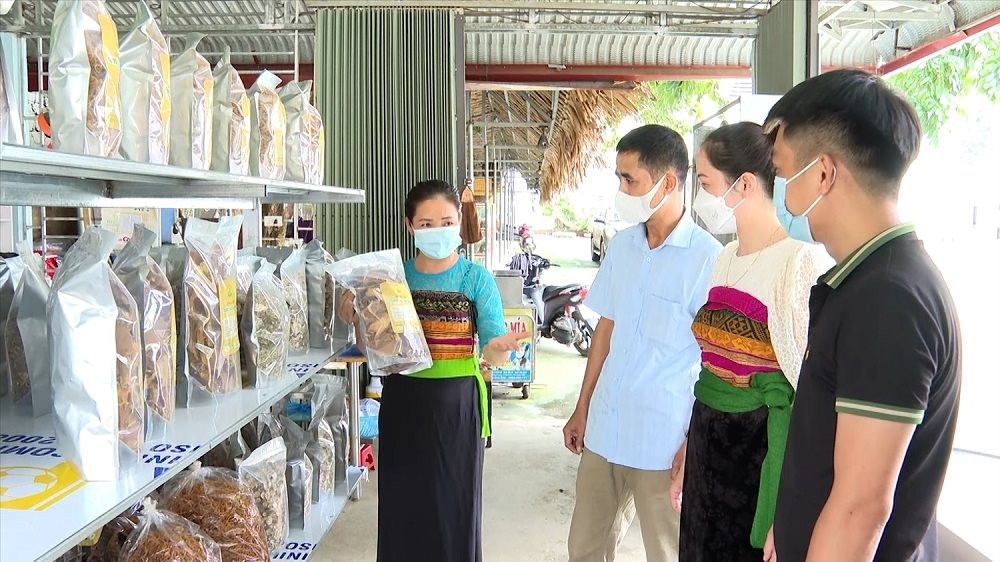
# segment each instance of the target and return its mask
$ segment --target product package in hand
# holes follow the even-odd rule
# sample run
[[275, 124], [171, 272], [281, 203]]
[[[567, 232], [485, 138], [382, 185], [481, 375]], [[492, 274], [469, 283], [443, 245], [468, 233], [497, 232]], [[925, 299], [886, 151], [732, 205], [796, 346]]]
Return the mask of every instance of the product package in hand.
[[211, 170], [240, 175], [248, 175], [250, 171], [251, 103], [239, 74], [231, 62], [228, 46], [213, 73], [214, 84]]
[[268, 386], [288, 376], [287, 363], [289, 336], [289, 308], [285, 298], [285, 292], [281, 283], [274, 274], [276, 267], [271, 263], [265, 261], [254, 275], [246, 300], [246, 305], [241, 320], [240, 328], [242, 345], [246, 362], [246, 376], [244, 387], [259, 388]]
[[138, 307], [139, 321], [142, 331], [143, 367], [147, 416], [147, 438], [161, 439], [165, 437], [167, 423], [173, 420], [176, 406], [176, 352], [177, 340], [173, 290], [166, 275], [149, 253], [158, 239], [158, 234], [136, 223], [132, 236], [119, 253], [113, 265], [113, 270], [135, 300]]
[[188, 36], [185, 47], [171, 62], [170, 88], [171, 92], [170, 142], [169, 163], [176, 166], [204, 170], [210, 169], [212, 155], [213, 112], [214, 104], [214, 80], [211, 67], [207, 60], [197, 52], [197, 47], [203, 36], [195, 34]]
[[179, 515], [163, 509], [157, 509], [156, 502], [147, 498], [143, 503], [141, 521], [128, 537], [120, 558], [109, 559], [124, 562], [223, 562], [220, 546], [197, 525]]
[[360, 330], [369, 368], [373, 374], [383, 375], [394, 374], [409, 374], [429, 368], [432, 364], [429, 348], [406, 281], [402, 260], [399, 251], [395, 249], [359, 255], [329, 264], [327, 270], [337, 282], [350, 290], [355, 298], [355, 308], [359, 318]]
[[264, 71], [258, 78], [248, 93], [251, 103], [250, 171], [253, 176], [278, 180], [284, 179], [286, 171], [285, 146], [285, 130], [287, 122], [285, 108], [277, 91], [281, 79], [272, 73]]
[[[11, 265], [6, 267], [10, 282], [6, 284], [6, 314], [1, 317], [4, 347], [0, 352], [4, 354], [6, 367], [9, 377], [11, 399], [16, 411], [22, 414], [35, 417], [45, 415], [51, 411], [52, 401], [49, 342], [47, 338], [47, 315], [46, 308], [50, 290], [42, 257], [32, 252], [30, 243], [24, 242], [19, 247], [21, 257], [11, 260]], [[18, 278], [17, 282], [12, 281], [14, 276]]]
[[67, 252], [61, 267], [57, 270], [48, 302], [48, 323], [52, 362], [51, 369], [55, 433], [60, 453], [75, 464], [85, 479], [103, 481], [116, 480], [121, 463], [138, 461], [144, 439], [145, 401], [141, 338], [138, 310], [135, 300], [111, 269], [108, 260], [117, 238], [112, 232], [91, 226]]
[[136, 2], [137, 12], [134, 29], [121, 40], [120, 49], [123, 122], [122, 154], [129, 160], [167, 165], [170, 146], [171, 86], [170, 57], [167, 43], [149, 7], [143, 0]]

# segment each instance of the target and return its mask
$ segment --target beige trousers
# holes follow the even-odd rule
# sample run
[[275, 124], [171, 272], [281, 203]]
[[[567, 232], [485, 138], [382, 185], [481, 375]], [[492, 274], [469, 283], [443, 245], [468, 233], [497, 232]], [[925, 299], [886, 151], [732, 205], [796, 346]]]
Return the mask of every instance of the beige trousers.
[[576, 503], [569, 535], [568, 546], [570, 562], [614, 562], [618, 548], [636, 515], [639, 519], [647, 562], [674, 562], [678, 561], [679, 516], [671, 508], [669, 495], [670, 471], [641, 470], [613, 464], [591, 451], [584, 449], [578, 470]]

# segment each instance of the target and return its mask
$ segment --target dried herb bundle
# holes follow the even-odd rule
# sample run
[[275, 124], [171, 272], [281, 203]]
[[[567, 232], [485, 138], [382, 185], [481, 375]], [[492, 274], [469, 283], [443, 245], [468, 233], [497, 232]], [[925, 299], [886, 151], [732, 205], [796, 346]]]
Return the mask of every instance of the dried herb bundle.
[[213, 539], [195, 524], [172, 512], [165, 510], [157, 510], [154, 502], [147, 499], [144, 503], [143, 517], [139, 525], [131, 534], [126, 543], [120, 559], [121, 562], [222, 562], [223, 558], [220, 547]]

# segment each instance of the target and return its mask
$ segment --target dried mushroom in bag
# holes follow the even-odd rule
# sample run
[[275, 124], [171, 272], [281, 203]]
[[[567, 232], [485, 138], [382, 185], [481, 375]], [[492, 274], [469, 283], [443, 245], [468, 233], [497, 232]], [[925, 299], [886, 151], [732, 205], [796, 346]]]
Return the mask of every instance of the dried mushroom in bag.
[[250, 171], [255, 176], [277, 180], [284, 179], [286, 171], [285, 150], [285, 141], [286, 115], [285, 108], [276, 88], [282, 80], [271, 72], [262, 72], [248, 93], [251, 103]]
[[287, 371], [289, 313], [282, 285], [274, 274], [275, 266], [267, 262], [262, 264], [254, 276], [247, 298], [247, 305], [241, 321], [241, 333], [246, 362], [247, 386], [260, 388], [267, 386], [286, 377]]
[[188, 250], [188, 260], [184, 275], [184, 295], [186, 319], [186, 348], [187, 362], [185, 374], [189, 383], [189, 392], [199, 392], [210, 395], [219, 395], [238, 390], [241, 386], [237, 309], [236, 267], [236, 248], [243, 217], [221, 217], [218, 223], [192, 218], [187, 221], [185, 243]]
[[117, 28], [103, 0], [60, 0], [55, 9], [51, 31], [49, 62], [49, 101], [53, 143], [56, 150], [103, 157], [117, 156], [122, 140], [122, 108], [121, 103], [119, 45]]
[[203, 35], [190, 35], [183, 51], [171, 60], [171, 99], [170, 144], [169, 161], [171, 165], [202, 170], [209, 170], [212, 157], [213, 111], [214, 93], [214, 80], [210, 64], [196, 49]]
[[42, 258], [32, 252], [30, 244], [25, 242], [20, 247], [21, 256], [18, 282], [8, 306], [7, 314], [3, 316], [4, 350], [7, 371], [9, 375], [11, 400], [19, 413], [35, 417], [50, 413], [52, 405], [52, 386], [50, 366], [50, 344], [47, 338], [47, 301], [51, 293]]
[[406, 281], [402, 260], [398, 250], [389, 250], [360, 255], [335, 262], [327, 266], [327, 272], [353, 293], [368, 364], [373, 374], [409, 374], [429, 368], [432, 364], [429, 348]]
[[166, 509], [196, 524], [220, 546], [223, 562], [266, 562], [269, 558], [261, 516], [251, 492], [240, 482], [237, 473], [228, 469], [203, 467], [196, 461], [188, 471], [181, 474], [172, 488], [168, 490], [163, 504]]
[[143, 0], [136, 3], [137, 13], [134, 28], [120, 43], [122, 107], [124, 116], [124, 129], [121, 148], [124, 156], [129, 160], [167, 165], [170, 147], [171, 87], [170, 56], [166, 40], [161, 32], [149, 7]]
[[285, 477], [286, 455], [286, 448], [282, 438], [275, 438], [262, 445], [247, 457], [239, 466], [238, 470], [240, 481], [251, 491], [262, 518], [268, 550], [273, 552], [282, 546], [288, 537], [289, 529], [288, 501]]
[[140, 523], [129, 536], [120, 559], [121, 562], [222, 562], [223, 558], [220, 546], [204, 531], [198, 525], [171, 511], [158, 509], [155, 502], [148, 499], [143, 502], [143, 514]]
[[166, 422], [173, 420], [176, 404], [176, 334], [173, 290], [167, 277], [163, 270], [149, 254], [157, 240], [158, 234], [136, 223], [132, 236], [120, 252], [112, 268], [137, 303], [142, 332], [143, 368], [146, 407], [149, 413], [147, 420], [148, 435], [164, 436]]
[[231, 63], [228, 46], [213, 73], [214, 81], [212, 147], [211, 170], [240, 175], [248, 175], [250, 171], [251, 103], [239, 74]]

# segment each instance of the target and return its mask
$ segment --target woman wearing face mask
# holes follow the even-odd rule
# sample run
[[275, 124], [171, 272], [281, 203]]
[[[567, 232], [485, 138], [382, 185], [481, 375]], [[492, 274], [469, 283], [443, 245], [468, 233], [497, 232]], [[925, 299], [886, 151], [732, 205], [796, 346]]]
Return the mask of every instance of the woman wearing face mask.
[[[379, 423], [379, 471], [378, 562], [422, 560], [469, 562], [482, 560], [481, 543], [482, 480], [484, 440], [489, 434], [486, 386], [480, 372], [476, 339], [486, 361], [493, 366], [504, 363], [526, 333], [507, 333], [499, 290], [492, 276], [482, 267], [456, 254], [460, 243], [460, 201], [457, 192], [445, 182], [435, 180], [418, 183], [408, 194], [405, 203], [407, 228], [414, 236], [419, 255], [405, 263], [405, 274], [434, 362], [432, 368], [410, 375], [394, 375], [385, 377]], [[356, 321], [353, 299], [344, 299], [339, 312], [346, 320]]]
[[720, 127], [707, 137], [696, 159], [700, 188], [692, 208], [713, 235], [736, 234], [738, 239], [725, 247], [714, 267], [708, 301], [695, 317], [693, 330], [702, 350], [702, 370], [695, 388], [696, 399], [686, 440], [675, 457], [671, 493], [675, 509], [681, 510], [680, 561], [776, 561], [771, 533], [777, 489], [792, 400], [807, 338], [809, 290], [826, 266], [827, 258], [818, 248], [789, 238], [779, 221], [772, 200], [775, 174], [770, 147], [759, 125], [745, 122]]

